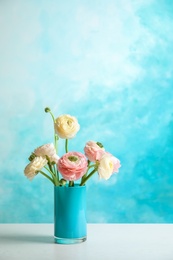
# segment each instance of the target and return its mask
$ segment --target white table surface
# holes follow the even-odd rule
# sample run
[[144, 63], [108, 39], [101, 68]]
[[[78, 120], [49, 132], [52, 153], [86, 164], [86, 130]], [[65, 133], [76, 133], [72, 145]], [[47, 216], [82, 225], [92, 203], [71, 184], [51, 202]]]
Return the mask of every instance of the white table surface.
[[0, 260], [61, 260], [71, 259], [74, 260], [84, 260], [88, 259], [95, 260], [173, 260], [173, 224], [88, 224], [88, 230], [87, 241], [79, 244], [71, 245], [60, 245], [54, 243], [53, 232], [53, 224], [0, 224]]

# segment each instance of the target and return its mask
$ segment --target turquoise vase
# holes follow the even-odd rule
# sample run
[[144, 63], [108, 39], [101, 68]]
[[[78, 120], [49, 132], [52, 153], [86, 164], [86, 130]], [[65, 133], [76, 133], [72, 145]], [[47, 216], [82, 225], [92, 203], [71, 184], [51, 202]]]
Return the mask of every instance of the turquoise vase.
[[87, 233], [86, 210], [86, 186], [76, 185], [72, 187], [66, 186], [55, 186], [54, 189], [54, 233], [55, 243], [64, 244], [71, 244], [83, 242], [86, 240]]

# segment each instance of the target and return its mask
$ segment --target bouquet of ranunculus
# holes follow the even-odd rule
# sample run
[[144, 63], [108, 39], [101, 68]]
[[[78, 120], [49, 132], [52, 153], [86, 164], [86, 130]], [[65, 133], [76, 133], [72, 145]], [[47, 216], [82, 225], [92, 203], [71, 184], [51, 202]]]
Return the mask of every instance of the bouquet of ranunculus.
[[[80, 152], [72, 151], [68, 152], [68, 140], [73, 138], [79, 130], [80, 126], [76, 118], [67, 114], [62, 115], [55, 119], [55, 118], [50, 109], [51, 108], [45, 108], [45, 112], [49, 112], [53, 120], [54, 128], [54, 143], [45, 144], [35, 149], [33, 153], [29, 156], [30, 163], [25, 167], [24, 172], [27, 178], [31, 180], [39, 173], [43, 175], [47, 178], [56, 186], [62, 186], [67, 185], [67, 181], [69, 181], [68, 186], [74, 186], [74, 181], [81, 179], [79, 184], [81, 186], [85, 185], [86, 181], [94, 174], [98, 172], [99, 177], [106, 180], [110, 178], [113, 173], [118, 172], [121, 165], [119, 160], [111, 154], [105, 150], [103, 146], [100, 142], [90, 141], [87, 142], [84, 148], [84, 154]], [[58, 156], [58, 142], [59, 138], [65, 139], [65, 154], [61, 157]]]

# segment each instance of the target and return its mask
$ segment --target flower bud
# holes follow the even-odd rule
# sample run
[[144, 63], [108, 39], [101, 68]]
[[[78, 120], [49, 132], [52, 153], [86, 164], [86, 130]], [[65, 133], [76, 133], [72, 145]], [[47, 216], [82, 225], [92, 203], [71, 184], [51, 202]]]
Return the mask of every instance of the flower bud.
[[67, 182], [66, 180], [62, 178], [59, 183], [60, 183], [61, 186], [65, 186]]
[[45, 110], [46, 113], [50, 112], [52, 110], [48, 107], [46, 107]]
[[98, 142], [95, 143], [101, 148], [103, 148], [104, 147], [102, 143]]
[[33, 153], [29, 156], [28, 160], [31, 161], [37, 156]]

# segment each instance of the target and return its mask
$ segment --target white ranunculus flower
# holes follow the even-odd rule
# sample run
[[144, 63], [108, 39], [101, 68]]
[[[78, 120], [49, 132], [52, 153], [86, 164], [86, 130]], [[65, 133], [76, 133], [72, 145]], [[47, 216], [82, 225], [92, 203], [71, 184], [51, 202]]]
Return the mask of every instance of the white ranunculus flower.
[[48, 161], [44, 158], [40, 156], [38, 157], [36, 157], [25, 167], [24, 172], [25, 176], [29, 179], [31, 180], [36, 176], [37, 172], [38, 171], [42, 169], [47, 163]]
[[50, 162], [54, 162], [57, 163], [59, 159], [59, 157], [56, 153], [55, 147], [54, 147], [53, 143], [48, 143], [50, 144], [46, 144], [41, 146], [34, 150], [34, 154], [37, 156], [42, 156], [44, 159], [47, 154], [48, 158], [49, 156]]
[[102, 178], [106, 180], [108, 180], [111, 176], [113, 172], [114, 166], [113, 162], [111, 158], [111, 156], [110, 156], [106, 154], [105, 155], [104, 154], [100, 160], [98, 168], [98, 172], [101, 179]]
[[80, 127], [76, 118], [67, 114], [59, 116], [55, 121], [55, 125], [54, 123], [55, 130], [59, 137], [63, 139], [70, 139], [74, 137], [78, 131], [79, 131]]

